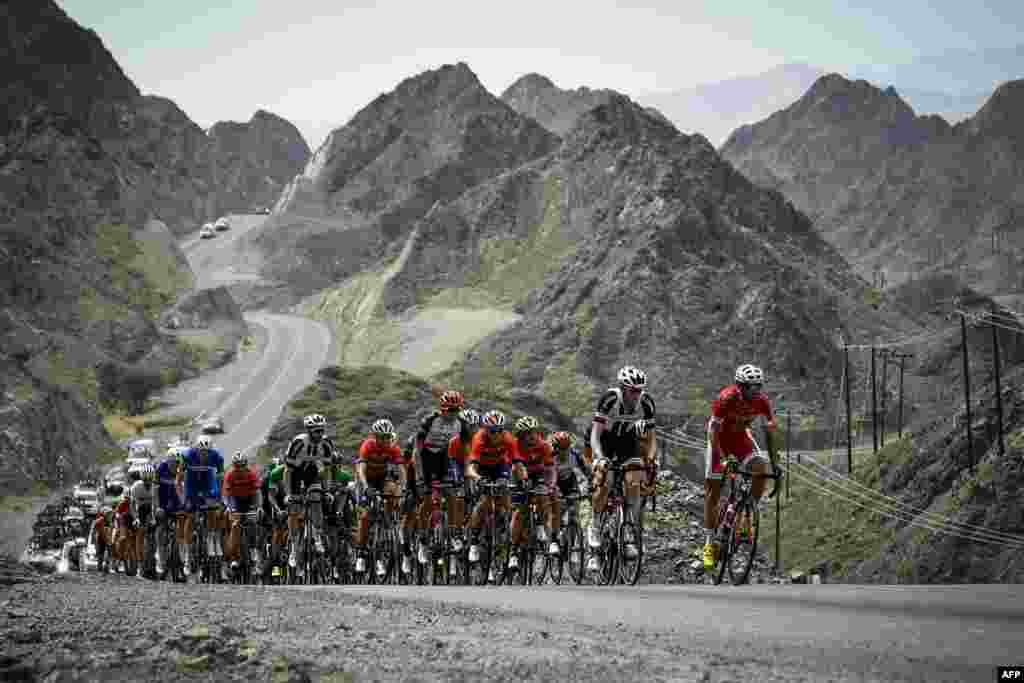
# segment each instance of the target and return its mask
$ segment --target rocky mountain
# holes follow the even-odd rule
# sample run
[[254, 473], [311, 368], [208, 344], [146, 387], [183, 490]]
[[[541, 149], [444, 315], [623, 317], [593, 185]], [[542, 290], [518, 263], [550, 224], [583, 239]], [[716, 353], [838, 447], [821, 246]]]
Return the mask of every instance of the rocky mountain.
[[704, 137], [684, 135], [624, 96], [613, 95], [607, 103], [583, 114], [555, 153], [471, 189], [456, 200], [435, 206], [419, 225], [382, 297], [382, 307], [395, 318], [457, 301], [469, 306], [516, 310], [521, 319], [484, 340], [442, 377], [452, 384], [486, 392], [518, 387], [552, 398], [571, 415], [587, 414], [596, 394], [624, 362], [641, 364], [656, 381], [656, 394], [682, 413], [707, 391], [727, 383], [736, 364], [753, 357], [770, 369], [777, 386], [833, 382], [839, 334], [857, 319], [857, 334], [888, 324], [903, 326], [871, 308], [863, 299], [865, 284], [852, 274], [840, 256], [820, 238], [808, 219], [777, 193], [759, 189], [722, 160]]
[[975, 49], [952, 49], [937, 53], [920, 55], [904, 63], [865, 65], [851, 66], [849, 72], [851, 77], [885, 85], [894, 84], [902, 93], [905, 86], [932, 92], [943, 92], [959, 96], [968, 96], [984, 91], [988, 94], [1001, 83], [1020, 78], [1024, 73], [1024, 43], [1016, 45], [1003, 47], [986, 46]]
[[270, 207], [275, 204], [286, 184], [303, 169], [311, 155], [311, 151], [297, 128], [285, 119], [266, 111], [258, 110], [247, 123], [227, 121], [217, 123], [207, 131], [212, 158], [216, 160], [213, 169], [212, 183], [218, 188], [218, 205], [221, 213], [232, 212], [245, 213], [259, 207]]
[[609, 90], [592, 90], [586, 87], [581, 87], [574, 90], [566, 90], [559, 88], [548, 78], [540, 74], [530, 73], [518, 79], [503, 92], [500, 99], [520, 113], [537, 121], [547, 129], [560, 136], [566, 134], [574, 125], [579, 116], [586, 111], [606, 102], [615, 94]]
[[552, 151], [558, 138], [490, 94], [465, 63], [441, 67], [402, 81], [393, 91], [381, 95], [328, 137], [301, 174], [285, 190], [270, 221], [243, 246], [256, 250], [266, 276], [287, 282], [294, 293], [305, 295], [324, 288], [379, 260], [392, 245], [409, 234], [413, 226], [435, 203], [452, 200], [474, 185]]
[[12, 494], [37, 482], [58, 483], [58, 469], [72, 477], [113, 445], [100, 424], [98, 411], [105, 400], [97, 376], [100, 366], [116, 364], [170, 377], [195, 373], [186, 349], [160, 329], [159, 315], [192, 287], [192, 275], [174, 235], [193, 228], [218, 202], [205, 175], [209, 166], [207, 137], [168, 99], [141, 95], [94, 33], [80, 27], [52, 2], [16, 2], [3, 5], [5, 66], [0, 81], [6, 107], [0, 118], [0, 337], [0, 361], [5, 369], [0, 407], [4, 431], [4, 454], [0, 474]]
[[785, 64], [765, 72], [708, 83], [689, 88], [663, 93], [636, 94], [636, 99], [643, 104], [652, 106], [665, 115], [684, 133], [701, 133], [717, 147], [723, 143], [731, 132], [742, 125], [759, 120], [786, 106], [803, 93], [823, 72], [820, 68], [805, 64]]
[[721, 154], [755, 182], [780, 191], [814, 220], [816, 227], [867, 277], [876, 279], [875, 270], [891, 285], [937, 270], [960, 270], [971, 284], [984, 292], [1020, 286], [1018, 263], [1024, 253], [1017, 237], [1021, 203], [1017, 191], [1024, 178], [1020, 129], [1012, 123], [1024, 110], [1021, 94], [1024, 81], [1012, 81], [1000, 86], [976, 115], [952, 127], [938, 116], [917, 116], [892, 87], [882, 91], [865, 81], [851, 81], [835, 73], [819, 79], [807, 93], [792, 105], [761, 122], [737, 129], [723, 147]]

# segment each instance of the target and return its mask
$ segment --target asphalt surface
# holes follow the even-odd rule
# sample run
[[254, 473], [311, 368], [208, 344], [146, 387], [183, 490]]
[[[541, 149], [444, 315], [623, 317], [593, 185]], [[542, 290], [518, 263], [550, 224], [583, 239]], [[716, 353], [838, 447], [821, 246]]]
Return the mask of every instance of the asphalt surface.
[[[241, 449], [252, 455], [289, 399], [314, 380], [317, 372], [330, 358], [331, 334], [324, 324], [305, 318], [261, 312], [247, 312], [244, 317], [253, 331], [255, 344], [251, 350], [240, 352], [237, 360], [207, 375], [184, 383], [163, 396], [163, 400], [174, 405], [161, 413], [218, 416], [224, 420], [226, 434], [213, 436], [215, 444], [226, 456]], [[267, 215], [233, 215], [228, 217], [232, 227], [211, 239], [190, 238], [180, 243], [197, 278], [197, 287], [206, 288], [229, 284], [242, 279], [258, 279], [258, 274], [236, 272], [236, 242], [246, 233], [262, 224]]]
[[[1024, 587], [1011, 585], [899, 586], [806, 585], [770, 586], [698, 586], [493, 588], [381, 586], [317, 588], [339, 593], [436, 602], [513, 613], [536, 614], [581, 627], [608, 627], [674, 634], [682, 646], [765, 664], [768, 668], [781, 666], [821, 676], [820, 680], [859, 678], [875, 680], [994, 681], [994, 666], [1024, 664]], [[279, 590], [310, 590], [305, 587], [290, 587]]]

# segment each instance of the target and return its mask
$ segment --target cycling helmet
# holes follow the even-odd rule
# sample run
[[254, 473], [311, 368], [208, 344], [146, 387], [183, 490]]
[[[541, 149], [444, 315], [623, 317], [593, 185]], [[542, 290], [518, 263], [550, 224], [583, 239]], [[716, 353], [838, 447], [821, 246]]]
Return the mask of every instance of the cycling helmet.
[[633, 366], [624, 366], [618, 373], [618, 380], [621, 386], [633, 389], [645, 389], [647, 382], [647, 375], [641, 370]]
[[196, 443], [197, 448], [201, 450], [207, 450], [212, 448], [212, 439], [208, 436], [203, 435], [199, 437]]
[[453, 390], [449, 390], [444, 392], [443, 392], [439, 400], [439, 404], [442, 410], [450, 410], [463, 408], [464, 398], [461, 392]]
[[371, 428], [371, 432], [376, 435], [395, 435], [395, 428], [393, 424], [390, 420], [385, 418], [386, 419], [380, 419], [373, 423]]
[[170, 458], [176, 458], [178, 455], [178, 448], [174, 446], [170, 446], [166, 452], [166, 456]]
[[498, 431], [503, 431], [505, 428], [506, 418], [504, 414], [497, 410], [493, 410], [486, 413], [483, 417], [481, 421], [482, 426], [493, 432]]
[[564, 450], [570, 448], [572, 444], [572, 436], [567, 432], [563, 431], [559, 431], [552, 434], [550, 443], [555, 447], [561, 450]]
[[157, 476], [157, 472], [155, 467], [151, 464], [148, 464], [143, 467], [142, 471], [142, 475], [143, 481], [152, 482], [156, 480]]
[[248, 461], [247, 457], [241, 450], [236, 451], [232, 457], [232, 461], [233, 465], [238, 466], [243, 466], [243, 467], [248, 465]]
[[282, 457], [278, 456], [274, 456], [271, 460], [271, 465], [274, 467], [281, 465], [282, 461]]
[[762, 369], [751, 364], [745, 364], [738, 367], [735, 373], [735, 382], [742, 384], [763, 384], [764, 380], [764, 375]]
[[535, 417], [529, 416], [522, 416], [515, 424], [515, 431], [518, 433], [529, 432], [533, 432], [538, 430], [540, 426], [538, 421]]
[[137, 465], [134, 465], [129, 468], [127, 473], [127, 477], [130, 482], [134, 482], [141, 479], [141, 471]]
[[345, 457], [341, 450], [337, 450], [332, 453], [331, 464], [335, 466], [341, 466], [346, 464]]
[[310, 414], [305, 417], [303, 421], [304, 426], [307, 430], [320, 429], [326, 429], [326, 420], [323, 415], [317, 414]]
[[480, 414], [474, 409], [467, 408], [462, 410], [460, 414], [461, 419], [472, 427], [477, 427], [480, 423]]

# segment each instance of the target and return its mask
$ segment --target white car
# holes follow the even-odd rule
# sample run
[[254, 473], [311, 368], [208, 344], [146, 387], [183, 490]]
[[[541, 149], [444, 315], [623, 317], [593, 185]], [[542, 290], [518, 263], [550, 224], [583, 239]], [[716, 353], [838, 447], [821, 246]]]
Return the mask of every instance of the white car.
[[216, 234], [213, 228], [209, 223], [201, 229], [200, 234], [200, 239], [208, 239], [215, 238]]
[[226, 217], [220, 217], [213, 226], [216, 231], [226, 231], [230, 229], [230, 225]]

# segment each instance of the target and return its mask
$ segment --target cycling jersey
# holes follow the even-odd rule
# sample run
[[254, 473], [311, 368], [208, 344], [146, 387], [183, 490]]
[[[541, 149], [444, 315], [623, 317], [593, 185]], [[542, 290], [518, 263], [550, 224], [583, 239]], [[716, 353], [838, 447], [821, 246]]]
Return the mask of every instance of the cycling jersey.
[[319, 443], [313, 441], [308, 434], [302, 433], [293, 438], [290, 443], [283, 463], [290, 467], [297, 467], [311, 463], [319, 466], [330, 462], [335, 449], [332, 441], [326, 437], [320, 439]]
[[339, 465], [331, 465], [324, 468], [320, 473], [321, 479], [327, 490], [346, 489], [349, 482], [353, 481], [353, 476], [351, 472]]
[[632, 410], [626, 408], [621, 388], [610, 388], [600, 397], [592, 422], [604, 425], [604, 429], [600, 435], [600, 444], [604, 457], [610, 461], [622, 464], [631, 464], [641, 461], [637, 450], [638, 440], [634, 427], [642, 420], [650, 430], [655, 424], [656, 412], [654, 400], [649, 394], [643, 391], [633, 404]]
[[216, 449], [208, 449], [205, 460], [197, 448], [191, 448], [185, 453], [184, 460], [186, 469], [185, 476], [185, 488], [186, 498], [193, 500], [202, 497], [220, 499], [220, 485], [219, 480], [224, 470], [224, 464], [222, 454]]
[[284, 504], [283, 477], [285, 469], [284, 464], [272, 467], [268, 466], [262, 479], [261, 488], [263, 494], [264, 508], [267, 513], [272, 512], [271, 498], [273, 495], [273, 501], [278, 507], [283, 508]]
[[[764, 417], [768, 431], [774, 431], [775, 425], [770, 404], [766, 396], [761, 393], [754, 394], [750, 400], [744, 399], [738, 387], [734, 384], [723, 389], [716, 400], [712, 403], [711, 415], [707, 423], [708, 435], [707, 451], [705, 455], [705, 479], [721, 479], [723, 470], [723, 455], [734, 455], [740, 462], [744, 462], [754, 454], [755, 446], [749, 432], [750, 427], [758, 416]], [[712, 452], [712, 432], [718, 432], [720, 452]]]
[[484, 466], [509, 465], [516, 462], [525, 464], [524, 458], [520, 455], [516, 438], [510, 432], [502, 432], [500, 441], [496, 445], [492, 444], [489, 438], [489, 433], [482, 429], [473, 436], [467, 463], [477, 463]]
[[174, 513], [182, 510], [183, 506], [182, 496], [183, 490], [179, 483], [178, 476], [178, 464], [177, 457], [168, 457], [159, 463], [157, 467], [158, 506], [169, 513]]
[[131, 506], [131, 512], [133, 516], [143, 522], [147, 521], [151, 515], [157, 503], [157, 486], [152, 484], [147, 485], [144, 481], [136, 481], [129, 489], [129, 495]]
[[528, 472], [531, 476], [542, 475], [547, 467], [554, 467], [555, 463], [554, 456], [554, 451], [550, 443], [544, 440], [540, 440], [536, 445], [528, 446], [521, 446], [519, 450], [522, 456], [525, 461]]
[[468, 441], [470, 434], [471, 425], [462, 418], [460, 414], [445, 415], [441, 411], [435, 410], [422, 419], [416, 435], [416, 447], [426, 448], [436, 452], [442, 452], [446, 450], [452, 438], [458, 436]]
[[386, 474], [387, 465], [402, 465], [402, 455], [400, 447], [395, 443], [385, 444], [372, 437], [368, 437], [360, 445], [358, 462], [366, 465], [366, 479], [378, 479]]
[[254, 501], [260, 489], [261, 483], [260, 478], [255, 471], [249, 468], [232, 467], [225, 475], [223, 483], [224, 499], [228, 503], [227, 507], [232, 511], [238, 510], [240, 505], [243, 505], [245, 500]]

